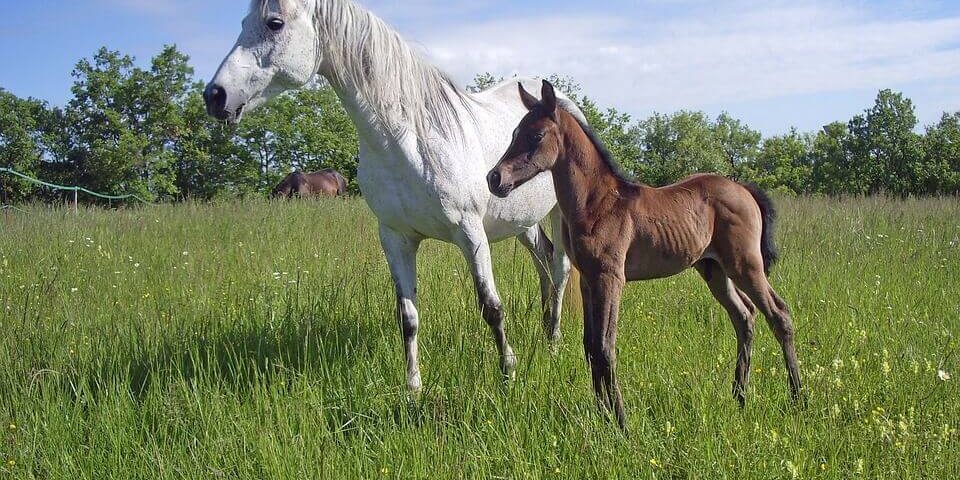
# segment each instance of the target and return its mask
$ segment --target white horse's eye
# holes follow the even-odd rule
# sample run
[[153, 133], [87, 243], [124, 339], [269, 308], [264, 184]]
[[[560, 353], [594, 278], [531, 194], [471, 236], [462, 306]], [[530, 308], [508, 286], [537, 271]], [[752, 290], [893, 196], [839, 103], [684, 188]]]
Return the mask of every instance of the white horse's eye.
[[270, 30], [275, 31], [279, 31], [284, 28], [285, 23], [282, 19], [274, 18], [267, 21], [267, 26]]

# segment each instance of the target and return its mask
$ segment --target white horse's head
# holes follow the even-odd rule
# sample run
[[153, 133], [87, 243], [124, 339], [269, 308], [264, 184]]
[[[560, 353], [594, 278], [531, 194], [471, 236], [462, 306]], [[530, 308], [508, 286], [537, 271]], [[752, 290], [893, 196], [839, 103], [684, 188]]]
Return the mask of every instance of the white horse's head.
[[301, 87], [308, 83], [319, 70], [321, 61], [320, 42], [317, 20], [317, 0], [252, 0], [250, 11], [242, 24], [242, 31], [233, 49], [225, 59], [204, 92], [204, 97], [209, 114], [221, 120], [235, 123], [239, 121], [244, 111], [249, 111], [271, 98], [283, 92]]

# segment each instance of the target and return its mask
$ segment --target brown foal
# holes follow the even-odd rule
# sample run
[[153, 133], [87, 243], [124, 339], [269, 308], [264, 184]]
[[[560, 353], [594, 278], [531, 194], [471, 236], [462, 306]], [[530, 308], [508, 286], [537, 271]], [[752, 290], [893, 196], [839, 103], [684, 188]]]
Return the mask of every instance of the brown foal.
[[626, 417], [616, 375], [616, 352], [617, 322], [622, 291], [626, 282], [668, 277], [695, 267], [732, 320], [738, 340], [737, 361], [732, 392], [742, 407], [749, 378], [751, 350], [757, 309], [763, 313], [782, 348], [793, 398], [800, 399], [801, 385], [794, 343], [794, 330], [788, 308], [769, 284], [767, 275], [776, 255], [772, 232], [775, 213], [771, 200], [760, 190], [716, 175], [695, 175], [669, 187], [655, 188], [631, 182], [619, 173], [608, 153], [589, 128], [558, 105], [552, 84], [544, 82], [541, 102], [520, 86], [522, 101], [529, 111], [518, 127], [508, 151], [487, 177], [491, 193], [503, 198], [541, 172], [551, 170], [564, 222], [563, 239], [572, 261], [583, 277], [581, 284], [584, 309], [584, 347], [599, 404], [613, 409], [621, 428], [626, 428]]

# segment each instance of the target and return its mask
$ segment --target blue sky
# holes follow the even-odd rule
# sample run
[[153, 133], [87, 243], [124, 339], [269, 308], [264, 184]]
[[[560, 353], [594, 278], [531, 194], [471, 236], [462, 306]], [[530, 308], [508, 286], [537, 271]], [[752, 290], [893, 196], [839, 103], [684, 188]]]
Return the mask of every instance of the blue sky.
[[[364, 4], [396, 27], [441, 67], [466, 84], [475, 72], [490, 71], [501, 76], [559, 73], [573, 75], [600, 104], [614, 105], [637, 116], [683, 109], [702, 109], [713, 115], [725, 110], [767, 134], [781, 133], [793, 126], [809, 132], [833, 120], [845, 120], [870, 105], [879, 88], [895, 88], [915, 100], [922, 123], [934, 123], [943, 111], [960, 111], [960, 2], [953, 0], [768, 0], [763, 2], [740, 0], [607, 0], [600, 2], [561, 0], [362, 0]], [[8, 20], [0, 34], [0, 86], [21, 96], [34, 96], [60, 105], [69, 98], [70, 72], [77, 60], [104, 46], [134, 55], [143, 63], [164, 44], [174, 43], [191, 56], [200, 78], [209, 78], [236, 38], [248, 0], [36, 0], [7, 3]]]

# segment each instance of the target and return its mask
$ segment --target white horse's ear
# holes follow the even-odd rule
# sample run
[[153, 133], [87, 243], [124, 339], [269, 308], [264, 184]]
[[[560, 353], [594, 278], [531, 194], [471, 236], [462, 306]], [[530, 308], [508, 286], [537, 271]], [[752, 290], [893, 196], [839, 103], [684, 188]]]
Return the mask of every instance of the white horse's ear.
[[540, 103], [538, 99], [528, 92], [524, 87], [521, 82], [518, 82], [518, 85], [521, 99], [524, 106], [529, 110], [531, 110], [536, 107]]
[[544, 80], [542, 90], [541, 101], [548, 115], [553, 115], [556, 111], [558, 103], [554, 87], [548, 80]]

